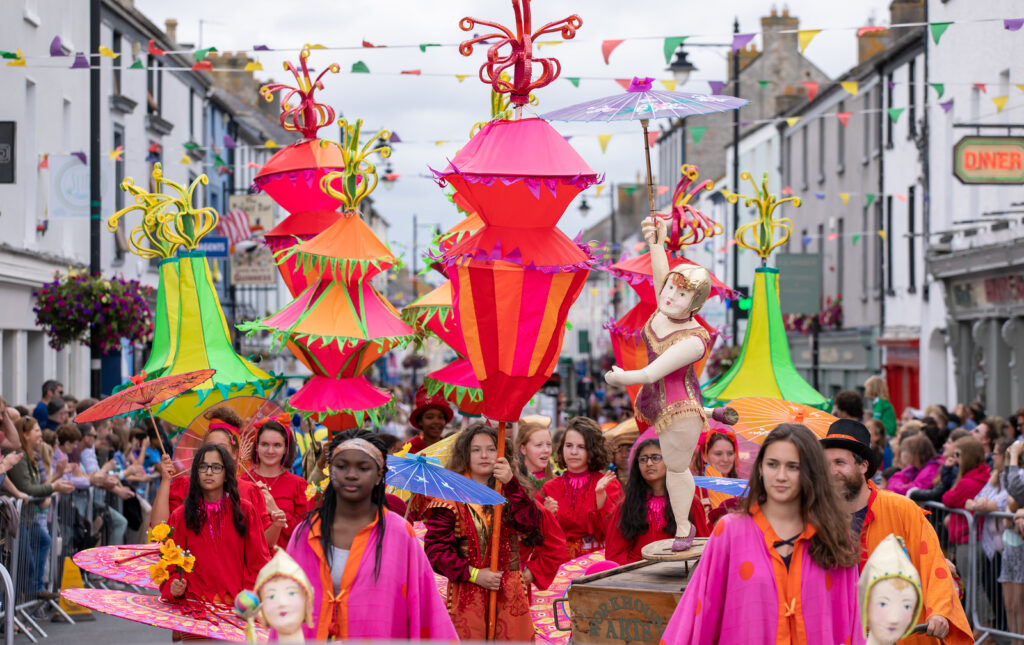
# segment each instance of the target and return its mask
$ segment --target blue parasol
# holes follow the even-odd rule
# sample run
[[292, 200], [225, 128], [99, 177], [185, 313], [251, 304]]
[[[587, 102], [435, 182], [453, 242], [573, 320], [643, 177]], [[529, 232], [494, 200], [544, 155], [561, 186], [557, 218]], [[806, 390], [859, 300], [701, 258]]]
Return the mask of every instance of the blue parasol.
[[694, 476], [693, 478], [696, 486], [709, 490], [740, 497], [746, 496], [748, 480], [737, 478], [717, 477], [705, 476]]
[[497, 492], [462, 475], [441, 467], [438, 459], [415, 454], [405, 456], [389, 455], [387, 459], [388, 470], [386, 476], [386, 484], [395, 488], [431, 497], [470, 504], [499, 505], [507, 500]]

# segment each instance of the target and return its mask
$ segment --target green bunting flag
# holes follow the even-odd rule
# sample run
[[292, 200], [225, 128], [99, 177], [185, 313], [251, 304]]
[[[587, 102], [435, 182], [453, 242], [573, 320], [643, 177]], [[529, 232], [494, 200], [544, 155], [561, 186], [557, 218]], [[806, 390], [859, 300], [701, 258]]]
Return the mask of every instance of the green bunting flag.
[[934, 43], [938, 45], [941, 37], [947, 29], [953, 22], [931, 22], [929, 26]]
[[200, 148], [199, 144], [190, 141], [183, 144], [183, 148], [187, 150], [195, 150]]
[[699, 127], [693, 127], [689, 128], [694, 145], [699, 145], [702, 139], [707, 128], [704, 125]]
[[145, 69], [145, 67], [141, 59], [137, 59], [127, 68], [130, 69]]
[[7, 59], [13, 59], [15, 60], [19, 58], [16, 52], [12, 52], [0, 50], [0, 58]]
[[418, 45], [421, 52], [425, 53], [428, 47], [440, 47], [441, 45], [442, 44], [434, 43], [423, 43]]
[[865, 208], [870, 208], [876, 197], [876, 195], [872, 193], [867, 193], [865, 196], [866, 201], [865, 204]]
[[767, 80], [758, 80], [761, 89], [764, 90], [769, 82], [771, 81]]
[[567, 80], [575, 86], [573, 87], [579, 87], [580, 79], [579, 77], [566, 77], [566, 81]]
[[628, 186], [623, 188], [623, 192], [628, 195], [630, 195], [634, 192], [639, 189], [639, 186]]
[[227, 166], [226, 161], [218, 154], [214, 154], [214, 163], [215, 167], [222, 167]]
[[907, 108], [901, 107], [897, 108], [888, 108], [887, 112], [892, 123], [896, 123], [901, 115], [905, 110]]
[[858, 242], [861, 236], [861, 234], [860, 233], [856, 233], [852, 235], [852, 245], [854, 245], [855, 246]]
[[671, 61], [672, 55], [677, 48], [686, 40], [687, 36], [683, 36], [681, 37], [673, 37], [665, 38], [663, 47], [666, 63], [670, 65]]
[[214, 52], [218, 51], [216, 47], [208, 47], [210, 48], [199, 49], [194, 52], [194, 58], [196, 62], [203, 61], [210, 52]]
[[928, 83], [938, 94], [937, 98], [941, 99], [944, 93], [944, 83]]
[[358, 61], [353, 64], [351, 69], [351, 73], [370, 73], [368, 66], [362, 61]]

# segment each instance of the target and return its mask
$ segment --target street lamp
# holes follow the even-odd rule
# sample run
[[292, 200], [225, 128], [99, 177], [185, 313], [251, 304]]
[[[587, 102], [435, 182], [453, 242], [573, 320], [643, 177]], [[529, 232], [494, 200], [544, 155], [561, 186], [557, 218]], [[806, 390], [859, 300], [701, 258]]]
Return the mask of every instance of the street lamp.
[[681, 43], [675, 53], [675, 58], [666, 70], [672, 72], [676, 81], [678, 87], [683, 86], [688, 80], [691, 73], [697, 69], [693, 63], [688, 60], [687, 54], [682, 43]]
[[591, 209], [586, 200], [585, 195], [581, 200], [581, 202], [579, 206], [579, 210], [584, 217], [586, 217]]

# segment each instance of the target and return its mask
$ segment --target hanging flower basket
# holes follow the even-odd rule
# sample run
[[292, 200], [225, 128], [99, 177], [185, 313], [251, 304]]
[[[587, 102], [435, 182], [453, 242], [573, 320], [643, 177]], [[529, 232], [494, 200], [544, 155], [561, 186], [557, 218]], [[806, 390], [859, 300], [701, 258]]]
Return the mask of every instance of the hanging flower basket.
[[56, 273], [54, 282], [47, 283], [33, 293], [37, 303], [33, 309], [36, 316], [36, 324], [48, 335], [50, 346], [58, 350], [77, 341], [90, 346], [95, 341], [100, 351], [105, 354], [119, 350], [122, 336], [134, 342], [150, 341], [153, 333], [153, 317], [147, 301], [153, 289], [133, 280], [111, 279], [90, 275], [84, 270], [74, 270], [62, 275]]

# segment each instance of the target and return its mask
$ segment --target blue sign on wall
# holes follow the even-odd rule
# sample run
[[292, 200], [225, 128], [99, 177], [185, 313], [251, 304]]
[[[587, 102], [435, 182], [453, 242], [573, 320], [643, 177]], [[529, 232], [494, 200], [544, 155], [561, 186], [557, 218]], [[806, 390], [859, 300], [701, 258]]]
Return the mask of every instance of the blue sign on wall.
[[197, 250], [206, 252], [207, 258], [228, 258], [229, 241], [227, 237], [205, 237], [199, 242]]

